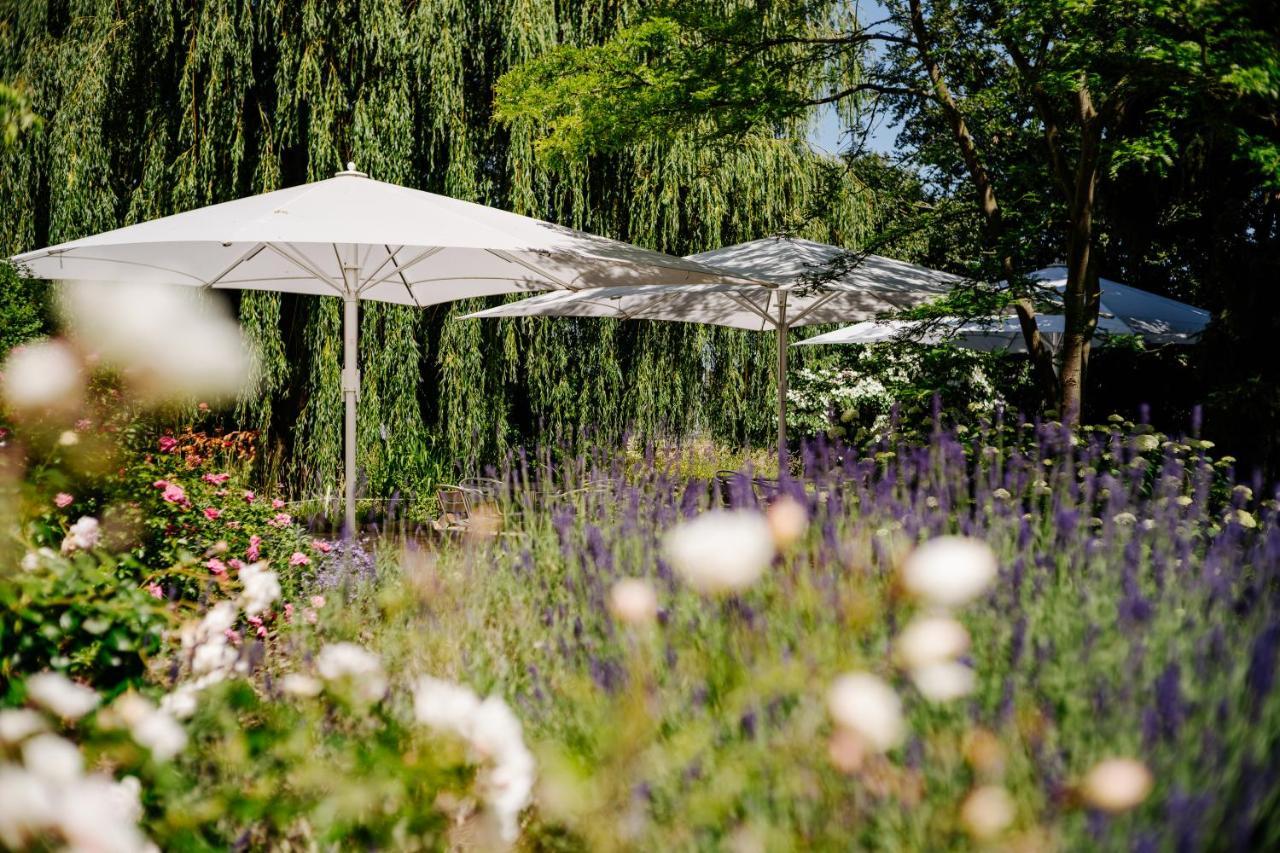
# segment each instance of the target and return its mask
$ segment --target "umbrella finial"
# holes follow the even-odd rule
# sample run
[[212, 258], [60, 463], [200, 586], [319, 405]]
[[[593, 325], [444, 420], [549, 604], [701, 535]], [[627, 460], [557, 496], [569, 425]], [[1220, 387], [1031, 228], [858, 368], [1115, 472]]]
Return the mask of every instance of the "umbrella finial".
[[354, 161], [348, 161], [346, 164], [346, 169], [335, 173], [334, 177], [345, 176], [369, 177], [366, 173], [357, 170], [356, 165]]

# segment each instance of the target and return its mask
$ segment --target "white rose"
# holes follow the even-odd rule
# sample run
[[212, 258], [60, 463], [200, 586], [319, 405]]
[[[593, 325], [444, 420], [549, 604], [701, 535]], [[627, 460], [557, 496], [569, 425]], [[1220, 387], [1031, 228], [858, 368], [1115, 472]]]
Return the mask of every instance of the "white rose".
[[100, 701], [98, 694], [90, 688], [73, 682], [61, 674], [54, 672], [44, 672], [31, 677], [25, 682], [29, 697], [38, 704], [56, 715], [69, 720], [76, 720], [93, 710]]

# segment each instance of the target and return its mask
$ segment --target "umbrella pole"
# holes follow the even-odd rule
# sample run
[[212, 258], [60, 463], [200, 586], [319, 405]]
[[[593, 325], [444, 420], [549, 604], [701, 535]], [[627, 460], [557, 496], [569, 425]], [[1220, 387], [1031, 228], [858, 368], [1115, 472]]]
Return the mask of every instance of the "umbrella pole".
[[344, 345], [344, 365], [342, 373], [342, 390], [344, 398], [344, 484], [345, 492], [343, 537], [354, 537], [356, 530], [355, 482], [356, 478], [356, 410], [360, 380], [357, 358], [358, 342], [358, 319], [359, 303], [356, 267], [343, 265], [345, 287], [343, 331]]
[[787, 366], [789, 327], [786, 315], [787, 292], [784, 291], [778, 294], [779, 315], [777, 341], [778, 350], [777, 357], [778, 419], [777, 447], [779, 467], [778, 474], [781, 479], [787, 467], [787, 435], [786, 424]]

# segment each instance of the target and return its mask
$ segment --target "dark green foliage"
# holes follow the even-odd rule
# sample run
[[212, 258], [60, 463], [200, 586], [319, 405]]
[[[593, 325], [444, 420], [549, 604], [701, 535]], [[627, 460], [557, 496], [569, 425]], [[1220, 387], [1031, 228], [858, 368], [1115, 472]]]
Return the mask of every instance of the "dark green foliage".
[[0, 265], [0, 360], [14, 347], [44, 333], [48, 326], [48, 313], [47, 288], [43, 283], [22, 280], [9, 265]]
[[[491, 122], [492, 85], [501, 73], [558, 43], [597, 44], [641, 12], [643, 4], [520, 0], [396, 2], [89, 0], [71, 9], [60, 3], [24, 4], [0, 35], [0, 79], [24, 82], [44, 127], [0, 154], [0, 250], [29, 249], [155, 216], [327, 176], [349, 160], [378, 178], [494, 205], [683, 255], [792, 228], [804, 236], [859, 246], [875, 228], [867, 194], [834, 162], [816, 157], [803, 143], [756, 135], [714, 148], [701, 144], [694, 128], [660, 144], [638, 144], [572, 165], [550, 166], [534, 156], [535, 134], [519, 120], [504, 128]], [[425, 310], [371, 304], [362, 310], [361, 488], [375, 497], [431, 479], [437, 471], [475, 473], [478, 463], [545, 430], [615, 436], [628, 426], [680, 435], [702, 429], [732, 440], [767, 440], [773, 402], [772, 337], [712, 328], [566, 321], [461, 322], [454, 319], [479, 303]], [[263, 472], [309, 494], [341, 489], [338, 304], [325, 299], [237, 293], [242, 322], [265, 356], [257, 387], [238, 403], [236, 422], [265, 430]]]

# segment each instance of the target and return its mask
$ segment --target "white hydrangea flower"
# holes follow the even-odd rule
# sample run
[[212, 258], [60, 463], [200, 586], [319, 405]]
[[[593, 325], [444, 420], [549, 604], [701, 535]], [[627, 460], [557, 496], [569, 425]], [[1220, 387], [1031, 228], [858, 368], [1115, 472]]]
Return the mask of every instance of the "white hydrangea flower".
[[900, 699], [894, 690], [883, 680], [869, 673], [850, 673], [841, 676], [832, 683], [827, 696], [828, 709], [835, 722], [858, 735], [872, 748], [881, 752], [890, 750], [902, 742], [906, 732]]
[[776, 550], [772, 534], [764, 516], [752, 510], [712, 510], [674, 528], [663, 539], [663, 555], [679, 575], [693, 588], [704, 593], [720, 593], [741, 591], [755, 583], [774, 558]]
[[1117, 514], [1112, 518], [1113, 522], [1119, 526], [1126, 527], [1133, 526], [1137, 521], [1136, 516], [1130, 512], [1125, 511]]
[[957, 536], [941, 536], [923, 543], [908, 555], [902, 567], [902, 581], [908, 591], [930, 603], [942, 607], [952, 607], [964, 605], [985, 591], [997, 576], [997, 560], [990, 547], [980, 540]]
[[56, 715], [69, 720], [76, 720], [93, 710], [98, 704], [101, 697], [91, 688], [75, 683], [58, 672], [44, 672], [31, 677], [26, 682], [28, 696], [35, 702]]
[[66, 839], [70, 848], [76, 850], [120, 851], [120, 853], [139, 853], [151, 849], [147, 840], [138, 829], [137, 823], [142, 813], [137, 780], [129, 777], [117, 783], [105, 775], [95, 774], [78, 780], [61, 794], [65, 805], [58, 810], [56, 828]]
[[357, 697], [364, 701], [373, 702], [382, 698], [387, 688], [387, 681], [380, 658], [355, 644], [348, 642], [341, 642], [323, 647], [315, 660], [317, 671], [323, 679], [329, 682], [350, 682]]
[[157, 707], [148, 700], [135, 693], [127, 693], [111, 706], [129, 728], [134, 741], [148, 749], [157, 761], [168, 761], [184, 749], [187, 742], [187, 735], [183, 728], [168, 711]]

